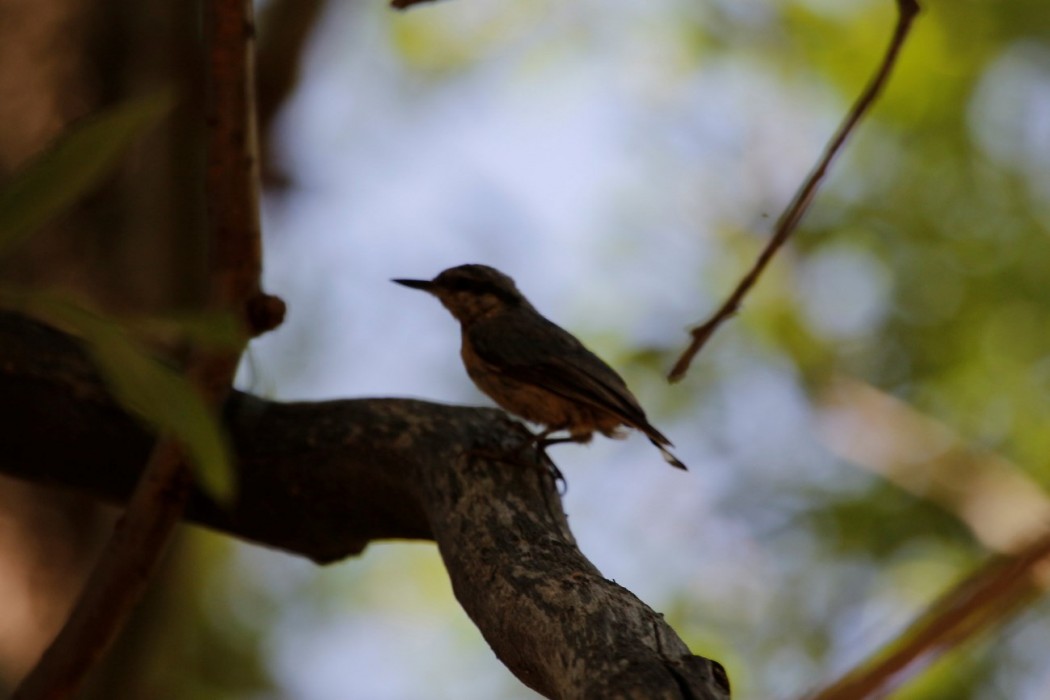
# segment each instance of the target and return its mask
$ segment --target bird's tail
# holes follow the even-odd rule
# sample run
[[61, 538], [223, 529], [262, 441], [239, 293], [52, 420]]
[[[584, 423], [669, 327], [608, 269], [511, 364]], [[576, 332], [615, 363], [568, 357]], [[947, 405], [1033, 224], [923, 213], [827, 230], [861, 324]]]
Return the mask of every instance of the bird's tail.
[[[682, 470], [687, 470], [686, 465], [682, 462], [673, 454], [668, 450], [666, 446], [652, 436], [648, 436], [653, 445], [659, 449], [666, 462], [672, 466]], [[666, 445], [670, 445], [670, 442], [665, 439]]]
[[678, 459], [668, 448], [673, 447], [673, 445], [669, 439], [647, 421], [635, 424], [637, 428], [643, 432], [654, 446], [659, 450], [667, 463], [679, 469], [686, 471], [688, 470], [685, 464]]

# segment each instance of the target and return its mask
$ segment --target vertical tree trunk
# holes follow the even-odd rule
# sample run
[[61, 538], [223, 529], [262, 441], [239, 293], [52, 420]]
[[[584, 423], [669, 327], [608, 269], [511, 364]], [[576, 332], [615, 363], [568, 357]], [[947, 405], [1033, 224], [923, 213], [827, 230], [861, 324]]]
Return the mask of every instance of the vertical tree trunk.
[[[195, 4], [156, 1], [99, 3], [88, 0], [5, 0], [0, 32], [0, 183], [62, 133], [72, 122], [122, 98], [169, 84], [181, 92], [182, 102], [170, 121], [141, 146], [121, 174], [0, 262], [0, 283], [62, 289], [116, 311], [151, 312], [184, 305], [200, 297], [203, 277], [203, 226], [199, 187], [202, 159], [196, 132], [202, 131]], [[114, 511], [83, 498], [0, 477], [0, 593], [6, 604], [0, 620], [0, 694], [18, 681], [57, 632], [114, 522]], [[135, 676], [132, 654], [142, 646], [129, 640], [120, 659], [121, 673], [102, 676], [95, 685], [98, 697], [131, 697]], [[149, 626], [140, 621], [133, 629], [141, 633]]]

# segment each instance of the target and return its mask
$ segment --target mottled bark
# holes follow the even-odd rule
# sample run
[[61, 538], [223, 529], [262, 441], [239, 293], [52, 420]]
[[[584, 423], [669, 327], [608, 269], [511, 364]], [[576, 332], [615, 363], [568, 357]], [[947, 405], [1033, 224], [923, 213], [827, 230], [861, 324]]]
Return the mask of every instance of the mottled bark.
[[[397, 538], [434, 539], [444, 559], [458, 599], [504, 664], [525, 684], [552, 698], [727, 698], [725, 675], [718, 663], [693, 655], [658, 614], [623, 588], [603, 578], [576, 548], [553, 484], [531, 450], [524, 429], [498, 410], [450, 406], [412, 400], [370, 399], [285, 404], [237, 393], [227, 403], [228, 425], [236, 446], [241, 489], [236, 503], [226, 510], [195, 491], [185, 517], [196, 523], [325, 563], [359, 553], [373, 540]], [[0, 314], [0, 472], [73, 490], [118, 503], [127, 497], [143, 466], [153, 440], [113, 403], [74, 340], [15, 315]]]

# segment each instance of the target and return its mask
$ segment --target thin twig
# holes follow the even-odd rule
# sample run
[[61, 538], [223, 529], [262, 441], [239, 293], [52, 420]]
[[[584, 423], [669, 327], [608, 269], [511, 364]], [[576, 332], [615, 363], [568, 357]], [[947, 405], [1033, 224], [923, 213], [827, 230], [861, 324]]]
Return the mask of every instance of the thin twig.
[[188, 482], [180, 449], [172, 439], [164, 438], [157, 444], [124, 515], [118, 523], [66, 623], [39, 661], [14, 692], [12, 700], [55, 700], [73, 697], [81, 687], [87, 674], [110, 647], [143, 592], [162, 549], [179, 518], [186, 499]]
[[677, 381], [684, 377], [692, 361], [710, 337], [721, 325], [738, 311], [743, 299], [757, 281], [770, 261], [795, 230], [813, 198], [831, 163], [859, 122], [873, 105], [887, 82], [910, 29], [911, 24], [920, 9], [916, 0], [897, 0], [898, 19], [891, 41], [880, 66], [829, 143], [817, 164], [777, 222], [773, 236], [750, 270], [741, 280], [736, 288], [719, 309], [708, 321], [690, 331], [692, 338], [690, 345], [682, 354], [668, 375], [669, 381]]
[[390, 0], [390, 6], [394, 9], [401, 10], [405, 10], [415, 5], [426, 3], [436, 2], [439, 0]]
[[[234, 312], [250, 332], [275, 321], [273, 313], [259, 322], [274, 299], [259, 293], [260, 245], [258, 206], [258, 163], [253, 111], [253, 18], [251, 0], [213, 0], [205, 3], [209, 79], [209, 141], [206, 188], [209, 217], [211, 264], [207, 308]], [[65, 625], [39, 661], [15, 691], [14, 700], [55, 700], [72, 697], [81, 687], [88, 673], [109, 649], [142, 596], [165, 551], [185, 507], [191, 475], [179, 442], [167, 436], [160, 436], [128, 506], [93, 571]], [[191, 354], [186, 375], [210, 406], [218, 406], [227, 395], [242, 348], [220, 352]]]
[[1043, 536], [1015, 555], [995, 558], [975, 573], [954, 587], [898, 637], [857, 667], [817, 692], [807, 696], [806, 700], [860, 700], [871, 697], [881, 697], [887, 686], [909, 668], [917, 668], [921, 662], [929, 663], [984, 629], [1007, 618], [1044, 591], [1046, 585], [1036, 579], [1035, 567], [1045, 564], [1050, 556], [1050, 536]]

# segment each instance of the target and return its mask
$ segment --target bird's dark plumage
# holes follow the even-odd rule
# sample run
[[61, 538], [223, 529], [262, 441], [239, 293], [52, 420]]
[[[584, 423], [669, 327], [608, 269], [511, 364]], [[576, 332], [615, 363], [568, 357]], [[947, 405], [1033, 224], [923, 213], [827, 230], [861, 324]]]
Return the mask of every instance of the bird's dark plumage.
[[446, 270], [433, 280], [393, 280], [401, 284], [432, 293], [439, 299], [462, 324], [462, 359], [473, 381], [502, 407], [530, 421], [548, 426], [543, 436], [565, 429], [573, 441], [588, 442], [594, 431], [615, 438], [621, 425], [641, 430], [672, 465], [685, 470], [685, 466], [667, 449], [672, 443], [652, 425], [621, 377], [572, 335], [541, 315], [522, 295], [511, 278], [493, 268], [481, 265], [464, 265]]

